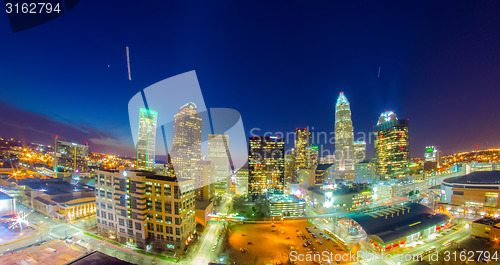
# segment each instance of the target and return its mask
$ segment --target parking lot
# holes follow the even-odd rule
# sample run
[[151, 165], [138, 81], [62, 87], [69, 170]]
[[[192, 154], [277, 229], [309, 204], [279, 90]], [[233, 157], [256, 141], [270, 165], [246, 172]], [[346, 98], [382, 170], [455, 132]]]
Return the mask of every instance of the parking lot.
[[58, 240], [54, 240], [54, 241], [37, 246], [26, 249], [12, 254], [8, 254], [0, 257], [0, 264], [4, 265], [25, 264], [55, 265], [62, 265], [67, 263], [83, 255], [84, 254], [83, 250], [70, 245], [63, 241]]
[[[229, 237], [231, 263], [232, 262], [239, 264], [265, 264], [269, 263], [274, 264], [287, 262], [289, 258], [292, 259], [291, 254], [293, 250], [297, 258], [300, 253], [305, 258], [314, 254], [321, 255], [323, 251], [328, 251], [328, 253], [339, 254], [345, 253], [342, 247], [307, 221], [288, 221], [290, 222], [255, 224], [246, 224], [233, 226]], [[310, 261], [300, 262], [298, 259], [294, 264], [315, 264]], [[331, 263], [336, 265], [336, 262]], [[322, 264], [329, 264], [324, 262]]]

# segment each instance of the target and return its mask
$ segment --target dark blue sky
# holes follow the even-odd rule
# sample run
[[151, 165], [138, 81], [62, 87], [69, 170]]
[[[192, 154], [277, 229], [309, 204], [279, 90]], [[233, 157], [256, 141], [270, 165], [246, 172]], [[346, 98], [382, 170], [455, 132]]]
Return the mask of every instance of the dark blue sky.
[[[128, 100], [141, 89], [166, 78], [195, 69], [208, 107], [228, 107], [240, 111], [247, 132], [256, 127], [264, 131], [291, 131], [297, 127], [314, 126], [316, 131], [333, 132], [334, 104], [339, 92], [343, 90], [350, 101], [355, 132], [370, 132], [382, 111], [394, 110], [399, 118], [410, 119], [412, 156], [422, 156], [426, 143], [440, 146], [445, 153], [474, 149], [476, 144], [483, 147], [499, 147], [500, 110], [500, 1], [330, 1], [197, 1], [149, 1], [150, 7], [139, 1], [86, 1], [81, 2], [67, 14], [43, 25], [17, 33], [12, 33], [5, 13], [0, 13], [0, 95], [0, 136], [25, 138], [30, 141], [49, 142], [55, 134], [84, 142], [89, 137], [93, 150], [133, 154], [127, 108]], [[127, 45], [131, 48], [132, 82], [127, 79], [125, 49]], [[69, 132], [72, 127], [77, 131], [74, 136]]]

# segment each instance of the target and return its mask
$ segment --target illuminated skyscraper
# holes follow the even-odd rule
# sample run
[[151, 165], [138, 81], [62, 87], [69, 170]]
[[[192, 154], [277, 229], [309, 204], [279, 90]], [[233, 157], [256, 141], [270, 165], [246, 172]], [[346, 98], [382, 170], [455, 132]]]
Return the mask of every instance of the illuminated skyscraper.
[[307, 169], [310, 167], [309, 162], [309, 150], [311, 146], [312, 141], [311, 136], [311, 132], [307, 128], [301, 129], [297, 128], [295, 134], [295, 149], [294, 147], [295, 153], [294, 157], [295, 159], [295, 167], [294, 178], [292, 178], [292, 182], [297, 182], [297, 173], [301, 169]]
[[55, 137], [54, 152], [54, 172], [58, 173], [62, 173], [66, 172], [70, 175], [70, 172], [86, 172], [88, 167], [86, 159], [88, 154], [88, 146], [86, 142], [84, 145], [71, 142], [61, 141], [58, 136]]
[[353, 142], [354, 152], [354, 159], [356, 163], [358, 163], [366, 159], [366, 142], [362, 141], [355, 141]]
[[295, 163], [295, 149], [292, 148], [290, 153], [285, 154], [285, 160], [284, 173], [285, 183], [296, 183], [297, 181], [297, 175]]
[[195, 187], [196, 199], [202, 201], [207, 201], [213, 198], [214, 194], [214, 166], [212, 161], [206, 160], [201, 160], [196, 163], [195, 174]]
[[138, 133], [137, 152], [137, 168], [143, 170], [148, 170], [152, 171], [154, 167], [155, 157], [155, 144], [156, 136], [157, 116], [157, 112], [142, 108], [140, 110], [139, 129]]
[[337, 100], [335, 111], [335, 159], [336, 157], [335, 166], [335, 172], [338, 178], [354, 179], [354, 156], [353, 137], [354, 139], [353, 130], [353, 126], [351, 116], [350, 104], [342, 91]]
[[277, 193], [282, 193], [284, 188], [284, 139], [279, 137], [259, 136], [249, 137], [249, 171], [248, 190], [249, 194], [256, 194], [268, 192]]
[[426, 149], [424, 156], [425, 159], [424, 164], [424, 171], [430, 171], [435, 170], [440, 167], [440, 154], [438, 149], [434, 146], [427, 146]]
[[174, 115], [173, 144], [171, 156], [176, 176], [183, 178], [194, 179], [194, 170], [197, 162], [201, 160], [202, 156], [201, 151], [202, 120], [200, 115], [197, 111], [196, 105], [194, 103], [190, 102], [181, 107], [178, 112]]
[[218, 194], [224, 194], [228, 192], [228, 189], [231, 175], [229, 157], [229, 136], [225, 134], [208, 134], [208, 150], [206, 159], [212, 161], [215, 169], [214, 173], [215, 187], [215, 192]]
[[376, 126], [375, 141], [374, 140], [375, 150], [376, 165], [377, 174], [382, 178], [394, 178], [404, 176], [408, 174], [409, 154], [409, 137], [408, 124], [407, 120], [398, 120], [395, 113], [391, 111], [382, 113]]
[[235, 194], [238, 195], [243, 195], [247, 194], [248, 190], [248, 177], [249, 175], [248, 164], [246, 164], [237, 171], [236, 178], [236, 190]]

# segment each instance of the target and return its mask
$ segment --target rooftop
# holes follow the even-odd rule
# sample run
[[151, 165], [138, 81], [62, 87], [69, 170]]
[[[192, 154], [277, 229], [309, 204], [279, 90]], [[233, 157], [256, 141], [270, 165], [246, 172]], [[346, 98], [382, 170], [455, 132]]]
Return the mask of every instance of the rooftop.
[[57, 204], [53, 202], [45, 199], [41, 197], [37, 197], [33, 199], [41, 202], [47, 205], [55, 205]]
[[483, 218], [473, 221], [473, 223], [483, 224], [485, 225], [494, 226], [498, 226], [500, 223], [500, 219], [496, 218], [488, 217], [483, 217]]
[[12, 197], [2, 192], [0, 192], [0, 200], [8, 200], [12, 199]]
[[316, 170], [325, 170], [335, 165], [332, 163], [327, 163], [325, 164], [318, 164]]
[[172, 176], [159, 175], [151, 171], [135, 169], [129, 169], [125, 170], [99, 170], [102, 171], [112, 173], [116, 173], [124, 171], [136, 173], [137, 176], [144, 176], [149, 179], [153, 179], [158, 180], [173, 182], [182, 182], [190, 180], [191, 179], [181, 178], [176, 177], [178, 176], [170, 177]]
[[205, 201], [195, 200], [195, 210], [203, 210], [207, 209], [207, 206], [208, 208], [211, 203], [212, 205], [212, 201], [207, 201], [209, 200]]
[[30, 178], [27, 179], [22, 179], [18, 180], [20, 186], [27, 186], [34, 190], [42, 190], [45, 194], [52, 195], [57, 195], [61, 194], [74, 193], [76, 186], [79, 191], [85, 192], [86, 191], [93, 191], [83, 186], [75, 185], [68, 182], [56, 179], [48, 179]]
[[110, 256], [98, 251], [94, 251], [75, 260], [71, 262], [67, 263], [67, 265], [84, 265], [88, 264], [97, 265], [133, 265], [133, 263], [130, 263], [119, 259], [115, 257]]
[[408, 203], [402, 206], [394, 206], [383, 210], [356, 215], [352, 215], [351, 218], [359, 224], [365, 231], [369, 235], [376, 236], [381, 239], [383, 243], [389, 243], [404, 238], [409, 235], [435, 225], [439, 225], [445, 223], [449, 220], [449, 217], [443, 214], [436, 214], [429, 208], [421, 204], [415, 203]]
[[304, 200], [299, 199], [297, 196], [288, 194], [274, 194], [272, 195], [267, 195], [267, 200], [271, 203], [298, 203]]
[[500, 186], [500, 170], [497, 170], [493, 171], [478, 171], [470, 173], [466, 175], [455, 177], [448, 178], [443, 181], [443, 183], [452, 184], [499, 184]]

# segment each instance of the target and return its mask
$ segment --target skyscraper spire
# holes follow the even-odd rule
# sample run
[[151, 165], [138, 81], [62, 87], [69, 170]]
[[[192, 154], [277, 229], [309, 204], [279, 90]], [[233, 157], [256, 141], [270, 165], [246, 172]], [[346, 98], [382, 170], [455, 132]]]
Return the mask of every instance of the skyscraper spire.
[[338, 108], [340, 106], [344, 105], [348, 105], [350, 104], [343, 92], [340, 92], [339, 96], [337, 100], [336, 107]]

